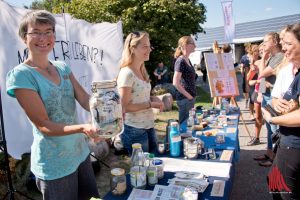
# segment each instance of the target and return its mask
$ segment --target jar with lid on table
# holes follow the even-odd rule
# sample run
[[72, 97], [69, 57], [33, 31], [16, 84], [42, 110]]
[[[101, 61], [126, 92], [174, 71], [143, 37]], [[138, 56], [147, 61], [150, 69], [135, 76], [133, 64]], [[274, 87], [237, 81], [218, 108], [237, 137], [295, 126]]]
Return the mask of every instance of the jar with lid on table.
[[98, 135], [102, 138], [110, 138], [115, 136], [120, 133], [123, 129], [122, 108], [120, 100], [120, 95], [118, 94], [117, 85], [115, 80], [107, 80], [105, 81], [96, 81], [92, 82], [92, 94], [89, 102], [93, 125], [100, 130]]
[[121, 168], [115, 168], [111, 170], [111, 179], [110, 181], [111, 191], [113, 195], [123, 195], [127, 188], [126, 181], [125, 170]]

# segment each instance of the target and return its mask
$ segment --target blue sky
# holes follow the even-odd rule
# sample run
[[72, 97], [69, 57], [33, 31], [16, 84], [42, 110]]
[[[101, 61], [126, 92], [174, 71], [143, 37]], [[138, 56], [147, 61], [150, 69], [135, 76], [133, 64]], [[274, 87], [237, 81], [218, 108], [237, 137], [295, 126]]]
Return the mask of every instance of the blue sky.
[[[233, 14], [235, 23], [241, 23], [245, 22], [261, 20], [271, 18], [288, 15], [296, 14], [300, 14], [300, 0], [233, 0]], [[198, 0], [206, 6], [207, 10], [206, 17], [207, 15], [207, 22], [202, 26], [207, 27], [215, 27], [223, 25], [223, 17], [221, 5], [221, 0]], [[23, 7], [24, 5], [29, 6], [33, 0], [4, 0], [11, 5], [19, 7]]]
[[[296, 14], [300, 14], [300, 0], [233, 0], [232, 9], [233, 7], [233, 13], [234, 19], [236, 24], [245, 22], [254, 21], [272, 18], [276, 17], [289, 15]], [[222, 26], [224, 22], [223, 21], [223, 16], [221, 4], [221, 0], [198, 0], [206, 6], [207, 11], [206, 16], [208, 21], [202, 26], [207, 27], [213, 27]]]

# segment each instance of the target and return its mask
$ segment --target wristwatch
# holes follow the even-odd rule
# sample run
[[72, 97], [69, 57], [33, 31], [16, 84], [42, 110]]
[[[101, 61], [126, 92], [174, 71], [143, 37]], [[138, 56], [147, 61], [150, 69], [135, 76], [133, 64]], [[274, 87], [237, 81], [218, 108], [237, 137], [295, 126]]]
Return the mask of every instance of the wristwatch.
[[273, 125], [273, 121], [272, 118], [274, 117], [271, 117], [268, 122], [269, 124]]

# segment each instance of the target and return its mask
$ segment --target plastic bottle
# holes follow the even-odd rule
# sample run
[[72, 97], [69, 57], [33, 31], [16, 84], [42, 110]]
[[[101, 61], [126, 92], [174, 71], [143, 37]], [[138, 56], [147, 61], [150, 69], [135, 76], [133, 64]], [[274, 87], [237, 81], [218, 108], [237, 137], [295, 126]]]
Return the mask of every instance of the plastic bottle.
[[193, 119], [193, 125], [198, 125], [199, 123], [198, 118], [196, 116], [196, 108], [193, 108], [191, 109], [192, 113], [191, 112]]
[[187, 129], [186, 133], [191, 136], [192, 136], [193, 129], [194, 123], [195, 125], [194, 121], [195, 123], [193, 115], [193, 110], [190, 110], [189, 112], [189, 116], [187, 122]]
[[132, 150], [133, 148], [131, 159], [130, 178], [131, 186], [135, 188], [144, 189], [146, 186], [146, 171], [147, 167], [145, 165], [145, 159], [144, 154], [142, 150], [141, 145], [140, 143], [136, 143], [132, 144]]
[[225, 110], [227, 115], [229, 112], [229, 103], [226, 98], [222, 98], [221, 106], [221, 110]]
[[154, 154], [149, 154], [149, 165], [147, 169], [147, 172], [148, 184], [152, 186], [156, 184], [157, 184], [158, 180], [157, 168], [154, 164], [153, 162], [154, 158]]
[[178, 130], [178, 123], [176, 122], [172, 122], [171, 125], [170, 137], [169, 142], [170, 140], [170, 156], [174, 157], [178, 157], [180, 154], [181, 137]]

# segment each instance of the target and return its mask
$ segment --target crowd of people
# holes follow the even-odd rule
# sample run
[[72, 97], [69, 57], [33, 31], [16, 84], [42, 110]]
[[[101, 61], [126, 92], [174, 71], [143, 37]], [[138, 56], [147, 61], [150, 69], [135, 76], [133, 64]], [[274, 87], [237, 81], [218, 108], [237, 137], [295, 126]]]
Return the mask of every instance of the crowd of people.
[[[247, 145], [256, 145], [260, 144], [260, 133], [263, 122], [262, 117], [264, 117], [267, 130], [267, 150], [265, 154], [255, 156], [253, 159], [259, 161], [259, 165], [266, 167], [271, 167], [268, 176], [268, 182], [270, 191], [273, 195], [273, 199], [300, 199], [300, 193], [298, 189], [300, 187], [300, 161], [299, 157], [300, 151], [300, 131], [299, 114], [300, 86], [299, 81], [300, 55], [300, 23], [286, 26], [280, 33], [272, 32], [265, 35], [262, 43], [258, 45], [256, 44], [248, 45], [246, 49], [247, 54], [242, 57], [241, 61], [244, 75], [243, 90], [245, 93], [246, 103], [250, 101], [249, 105], [250, 113], [255, 113], [255, 136]], [[251, 104], [255, 104], [253, 109]]]
[[[80, 85], [67, 64], [60, 61], [49, 61], [48, 56], [55, 44], [55, 19], [51, 13], [37, 10], [27, 13], [23, 18], [19, 28], [19, 35], [27, 47], [29, 52], [28, 58], [8, 72], [6, 82], [7, 94], [16, 98], [26, 114], [32, 125], [34, 140], [31, 149], [31, 171], [35, 174], [37, 187], [41, 192], [44, 199], [59, 199], [63, 196], [67, 199], [88, 199], [99, 196], [89, 156], [90, 151], [87, 143], [86, 136], [93, 139], [100, 131], [90, 124], [78, 124], [76, 118], [75, 102], [77, 101], [85, 110], [89, 112], [89, 95]], [[268, 175], [269, 187], [275, 198], [290, 199], [300, 199], [300, 123], [299, 112], [300, 76], [299, 72], [300, 64], [300, 22], [286, 27], [281, 33], [268, 33], [261, 44], [254, 44], [247, 46], [246, 53], [241, 60], [243, 79], [243, 92], [255, 121], [255, 136], [248, 145], [255, 145], [260, 144], [260, 134], [264, 117], [268, 132], [268, 142], [266, 154], [253, 157], [263, 166], [272, 166]], [[146, 32], [141, 31], [129, 33], [125, 40], [117, 83], [124, 115], [124, 130], [121, 139], [125, 149], [132, 153], [132, 143], [141, 143], [144, 152], [155, 152], [157, 148], [157, 141], [154, 126], [154, 116], [152, 108], [163, 110], [164, 106], [163, 102], [156, 97], [150, 96], [151, 86], [145, 63], [149, 58], [151, 52], [150, 35]], [[179, 124], [188, 119], [190, 109], [194, 107], [196, 95], [196, 72], [188, 57], [195, 49], [195, 42], [191, 36], [184, 36], [178, 39], [178, 45], [174, 54], [175, 58], [173, 84], [177, 90], [176, 102], [178, 106]], [[157, 83], [162, 84], [168, 81], [168, 68], [160, 61], [154, 72]], [[271, 139], [274, 134], [280, 132], [280, 141], [275, 151]], [[231, 52], [231, 47], [225, 45], [222, 52]], [[275, 110], [276, 115], [271, 116], [269, 106]]]

